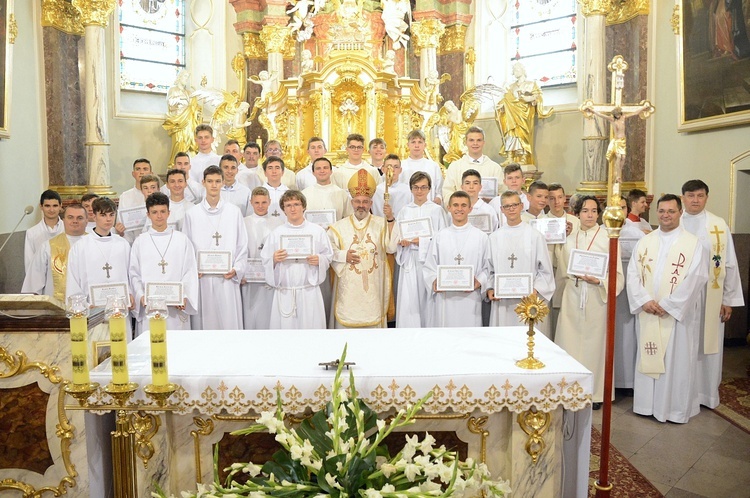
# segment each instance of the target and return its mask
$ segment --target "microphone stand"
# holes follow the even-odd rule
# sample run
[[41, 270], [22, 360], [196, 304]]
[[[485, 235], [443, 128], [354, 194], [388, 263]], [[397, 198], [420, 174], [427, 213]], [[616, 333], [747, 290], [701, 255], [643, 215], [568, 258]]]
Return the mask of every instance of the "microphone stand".
[[1, 254], [3, 250], [9, 241], [12, 236], [16, 231], [25, 217], [32, 212], [33, 212], [33, 208], [30, 212], [26, 209], [16, 225], [10, 233], [4, 242], [2, 246], [0, 246], [0, 252]]

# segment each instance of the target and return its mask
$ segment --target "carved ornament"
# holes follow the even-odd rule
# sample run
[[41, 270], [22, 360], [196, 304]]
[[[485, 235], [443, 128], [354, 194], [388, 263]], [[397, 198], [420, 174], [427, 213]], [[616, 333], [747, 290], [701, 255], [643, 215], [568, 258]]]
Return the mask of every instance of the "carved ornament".
[[245, 57], [249, 59], [259, 59], [263, 60], [266, 59], [267, 55], [263, 44], [258, 33], [247, 32], [242, 34], [243, 40], [243, 52]]
[[517, 421], [522, 430], [529, 436], [525, 446], [526, 451], [530, 456], [534, 464], [536, 464], [540, 455], [544, 450], [546, 445], [543, 438], [543, 434], [550, 427], [551, 417], [550, 413], [538, 411], [534, 406], [531, 409], [518, 414]]
[[610, 11], [607, 13], [606, 22], [607, 25], [621, 24], [641, 15], [648, 15], [650, 10], [649, 7], [649, 0], [633, 0], [629, 1], [619, 0], [613, 0]]
[[291, 30], [288, 26], [270, 25], [265, 25], [260, 32], [260, 39], [267, 53], [280, 53], [285, 54], [290, 51], [294, 52], [294, 39], [292, 36]]
[[673, 32], [676, 36], [680, 34], [680, 6], [676, 3], [673, 8], [672, 17], [671, 15], [670, 23], [672, 27]]
[[81, 22], [85, 26], [95, 25], [103, 27], [107, 27], [111, 13], [115, 10], [116, 0], [73, 0], [72, 4], [79, 12]]
[[189, 434], [193, 437], [194, 445], [195, 473], [196, 482], [200, 484], [202, 481], [202, 476], [201, 461], [200, 457], [201, 453], [201, 446], [200, 437], [210, 435], [214, 429], [214, 422], [209, 418], [193, 417], [194, 424], [197, 428], [197, 430], [192, 430]]
[[79, 11], [74, 7], [70, 1], [60, 0], [42, 0], [42, 15], [41, 22], [42, 26], [52, 27], [69, 34], [82, 36], [84, 33], [84, 27], [80, 18]]
[[467, 26], [460, 24], [455, 24], [446, 28], [440, 40], [437, 52], [440, 55], [448, 53], [460, 52], [464, 52], [464, 48], [467, 29]]
[[608, 15], [612, 8], [612, 0], [578, 0], [579, 5], [580, 3], [582, 13], [587, 17], [597, 15]]
[[420, 51], [424, 48], [437, 48], [445, 31], [445, 26], [439, 19], [428, 19], [421, 21], [413, 22], [411, 26], [412, 40], [414, 43], [415, 50]]
[[14, 44], [18, 34], [18, 29], [14, 14], [12, 12], [9, 16], [9, 20], [8, 23], [9, 27], [8, 36], [8, 40], [10, 44]]
[[158, 431], [161, 424], [159, 416], [150, 413], [137, 412], [130, 414], [130, 423], [135, 434], [135, 455], [140, 458], [145, 468], [155, 452], [154, 446], [151, 440]]

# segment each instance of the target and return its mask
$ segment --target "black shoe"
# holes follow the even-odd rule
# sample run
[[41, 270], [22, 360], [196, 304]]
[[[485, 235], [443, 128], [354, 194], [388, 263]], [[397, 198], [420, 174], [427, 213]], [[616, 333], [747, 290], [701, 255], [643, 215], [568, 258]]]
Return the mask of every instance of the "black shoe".
[[599, 410], [602, 408], [602, 404], [600, 401], [599, 403], [595, 402], [594, 404], [593, 402], [592, 409], [595, 410]]

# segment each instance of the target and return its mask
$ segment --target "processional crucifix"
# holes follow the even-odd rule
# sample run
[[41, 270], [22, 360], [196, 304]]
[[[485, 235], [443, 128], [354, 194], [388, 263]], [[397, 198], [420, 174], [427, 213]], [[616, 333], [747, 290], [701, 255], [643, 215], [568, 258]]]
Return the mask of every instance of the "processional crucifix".
[[585, 100], [579, 109], [588, 119], [596, 115], [610, 122], [610, 142], [606, 156], [609, 165], [608, 176], [608, 205], [619, 207], [622, 176], [622, 169], [626, 155], [625, 121], [630, 117], [639, 116], [643, 119], [647, 118], [656, 110], [647, 99], [638, 104], [622, 104], [622, 93], [624, 85], [624, 73], [628, 68], [628, 64], [621, 55], [616, 55], [606, 68], [612, 73], [611, 92], [611, 103], [601, 104], [596, 104], [591, 100]]

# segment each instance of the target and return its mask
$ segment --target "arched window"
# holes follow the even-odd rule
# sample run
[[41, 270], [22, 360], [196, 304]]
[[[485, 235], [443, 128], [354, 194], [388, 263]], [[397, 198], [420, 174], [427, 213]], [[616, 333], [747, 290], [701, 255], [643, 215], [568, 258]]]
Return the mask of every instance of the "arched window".
[[156, 93], [166, 93], [169, 87], [173, 85], [178, 72], [185, 67], [185, 11], [184, 0], [120, 0], [118, 9], [119, 35], [120, 89]]

